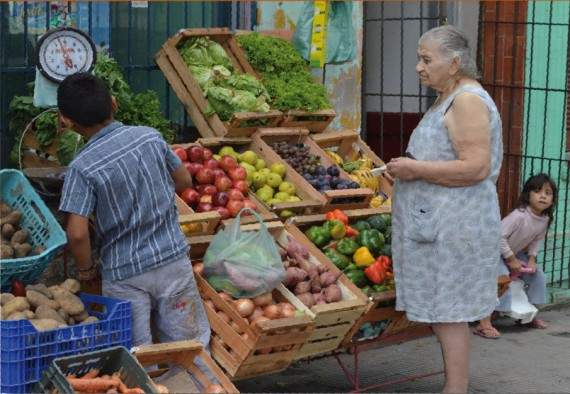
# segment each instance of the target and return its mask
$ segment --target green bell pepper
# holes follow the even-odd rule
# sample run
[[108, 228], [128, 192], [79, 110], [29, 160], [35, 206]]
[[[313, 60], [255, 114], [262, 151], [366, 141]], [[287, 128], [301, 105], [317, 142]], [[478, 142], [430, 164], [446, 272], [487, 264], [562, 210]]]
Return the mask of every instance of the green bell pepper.
[[362, 270], [357, 268], [358, 269], [346, 271], [348, 270], [345, 270], [344, 272], [348, 279], [352, 281], [357, 287], [363, 287], [367, 285], [367, 280], [365, 275], [363, 271]]
[[370, 295], [374, 292], [372, 288], [373, 287], [368, 286], [366, 286], [361, 289], [364, 294], [368, 296]]
[[322, 246], [326, 244], [330, 241], [330, 232], [326, 228], [319, 226], [311, 226], [304, 234], [317, 246]]
[[384, 284], [373, 285], [372, 288], [373, 292], [378, 293], [387, 291], [390, 289]]
[[324, 253], [331, 261], [335, 266], [341, 270], [343, 270], [349, 266], [351, 262], [351, 260], [347, 257], [340, 253], [336, 250], [332, 248], [325, 248]]
[[386, 243], [390, 243], [391, 242], [392, 232], [392, 227], [390, 226], [388, 226], [384, 232], [385, 239]]
[[357, 242], [361, 245], [367, 247], [374, 255], [378, 255], [382, 250], [384, 246], [385, 242], [384, 237], [378, 230], [374, 229], [366, 230], [359, 233], [357, 238]]
[[387, 226], [391, 226], [392, 221], [391, 220], [391, 214], [387, 213], [383, 213], [379, 215], [383, 218], [383, 219], [386, 225]]
[[350, 238], [343, 238], [338, 242], [336, 246], [336, 250], [340, 253], [347, 256], [352, 256], [359, 246], [358, 244], [354, 239]]
[[345, 236], [346, 232], [346, 228], [344, 224], [339, 220], [333, 219], [335, 220], [328, 220], [323, 226], [330, 234], [333, 239], [337, 240], [341, 239]]
[[387, 256], [392, 257], [392, 255], [391, 244], [387, 243], [386, 243], [382, 251], [382, 255], [383, 255]]
[[360, 232], [364, 230], [371, 229], [371, 227], [369, 223], [363, 220], [359, 220], [361, 221], [358, 221], [353, 225], [351, 227]]
[[374, 215], [368, 218], [367, 221], [373, 229], [375, 229], [381, 232], [383, 232], [384, 231], [386, 227], [386, 223], [383, 217], [379, 214], [378, 215]]

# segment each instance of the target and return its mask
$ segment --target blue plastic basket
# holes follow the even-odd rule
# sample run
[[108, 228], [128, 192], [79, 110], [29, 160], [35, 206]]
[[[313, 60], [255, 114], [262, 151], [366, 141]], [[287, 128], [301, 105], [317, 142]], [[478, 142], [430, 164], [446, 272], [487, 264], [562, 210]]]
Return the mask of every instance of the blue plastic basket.
[[41, 244], [46, 250], [39, 255], [20, 258], [0, 260], [0, 277], [2, 290], [7, 290], [12, 279], [16, 278], [27, 284], [32, 283], [38, 278], [58, 252], [64, 247], [67, 241], [65, 233], [53, 215], [21, 171], [6, 169], [0, 171], [1, 199], [10, 206], [21, 211], [22, 215], [20, 226], [30, 232], [31, 243], [33, 247]]
[[84, 304], [88, 313], [99, 318], [99, 322], [78, 325], [42, 332], [38, 332], [28, 320], [9, 321], [0, 321], [1, 342], [0, 347], [0, 393], [29, 393], [33, 391], [35, 385], [41, 378], [43, 372], [50, 366], [53, 359], [107, 348], [113, 346], [125, 346], [128, 350], [131, 346], [132, 335], [131, 330], [131, 306], [129, 302], [105, 297], [86, 294], [81, 294], [80, 297]]

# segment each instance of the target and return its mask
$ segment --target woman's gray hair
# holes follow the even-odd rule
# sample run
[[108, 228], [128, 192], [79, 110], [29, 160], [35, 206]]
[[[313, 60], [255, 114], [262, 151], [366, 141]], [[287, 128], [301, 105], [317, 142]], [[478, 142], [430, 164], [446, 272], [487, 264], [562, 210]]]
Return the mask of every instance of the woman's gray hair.
[[459, 59], [459, 72], [468, 77], [475, 79], [479, 78], [476, 62], [472, 54], [468, 38], [462, 31], [451, 25], [446, 25], [431, 29], [423, 34], [419, 39], [419, 43], [429, 40], [437, 41], [440, 45], [440, 51], [447, 59], [451, 60], [456, 57]]

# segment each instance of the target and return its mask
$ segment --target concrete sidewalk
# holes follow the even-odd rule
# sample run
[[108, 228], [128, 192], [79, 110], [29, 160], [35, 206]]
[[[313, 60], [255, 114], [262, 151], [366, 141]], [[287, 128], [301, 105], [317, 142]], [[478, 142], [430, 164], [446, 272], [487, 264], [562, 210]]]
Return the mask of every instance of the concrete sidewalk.
[[[472, 343], [471, 383], [470, 390], [475, 393], [570, 393], [570, 306], [563, 309], [541, 312], [540, 317], [549, 322], [551, 326], [545, 330], [533, 330], [516, 326], [512, 320], [502, 318], [496, 322], [496, 326], [503, 334], [499, 340], [487, 340], [474, 335]], [[365, 386], [398, 379], [407, 376], [428, 373], [443, 369], [439, 345], [433, 336], [400, 345], [365, 352], [360, 355], [361, 386]], [[299, 363], [279, 374], [256, 378], [235, 384], [241, 392], [351, 392], [352, 387], [345, 378], [339, 366], [333, 358], [325, 358], [309, 363]], [[429, 378], [382, 387], [381, 392], [440, 392], [443, 385], [443, 375], [437, 375]], [[342, 360], [352, 368], [352, 355], [342, 355]]]

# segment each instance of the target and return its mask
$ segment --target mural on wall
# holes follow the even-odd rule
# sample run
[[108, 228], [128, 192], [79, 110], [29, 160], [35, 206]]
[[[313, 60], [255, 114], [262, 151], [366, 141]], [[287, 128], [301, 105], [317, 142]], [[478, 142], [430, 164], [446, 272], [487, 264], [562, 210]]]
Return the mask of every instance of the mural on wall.
[[[352, 25], [355, 31], [355, 51], [356, 55], [352, 61], [341, 64], [326, 64], [324, 70], [314, 69], [314, 76], [324, 83], [337, 115], [330, 127], [334, 129], [350, 129], [360, 131], [361, 123], [362, 41], [363, 36], [362, 17], [362, 2], [353, 2], [352, 7]], [[257, 5], [257, 23], [256, 30], [261, 32], [266, 31], [277, 31], [281, 36], [291, 39], [297, 27], [297, 24], [307, 7], [304, 2], [272, 2], [260, 1]]]

